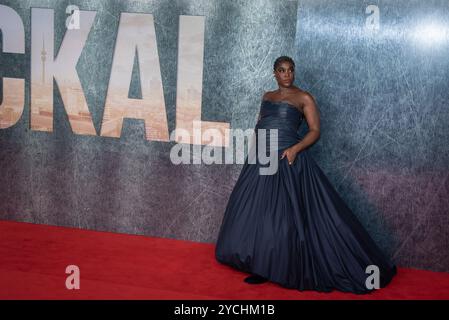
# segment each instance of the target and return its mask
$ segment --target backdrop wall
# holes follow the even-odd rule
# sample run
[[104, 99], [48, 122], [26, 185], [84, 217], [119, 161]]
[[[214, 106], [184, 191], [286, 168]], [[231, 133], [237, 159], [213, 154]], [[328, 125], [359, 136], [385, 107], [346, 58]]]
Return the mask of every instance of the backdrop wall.
[[[215, 241], [229, 195], [240, 171], [241, 164], [172, 164], [169, 150], [178, 143], [167, 138], [166, 133], [199, 117], [206, 127], [247, 129], [254, 127], [262, 93], [277, 88], [271, 73], [274, 59], [281, 55], [290, 55], [296, 60], [296, 84], [315, 95], [321, 113], [322, 137], [310, 150], [331, 181], [376, 241], [399, 265], [449, 272], [448, 194], [449, 190], [449, 141], [447, 97], [448, 14], [444, 1], [430, 1], [422, 4], [417, 1], [329, 1], [325, 0], [177, 1], [10, 1], [0, 0], [0, 4], [16, 11], [24, 26], [24, 53], [5, 52], [5, 30], [14, 23], [12, 14], [1, 20], [0, 75], [3, 79], [24, 79], [24, 107], [21, 114], [20, 99], [7, 93], [21, 91], [20, 82], [10, 89], [3, 82], [0, 86], [2, 128], [0, 134], [0, 219], [209, 242]], [[71, 75], [69, 63], [55, 63], [50, 52], [56, 57], [66, 35], [71, 35], [65, 59], [76, 63], [77, 82]], [[67, 5], [77, 5], [82, 12], [78, 31], [66, 28]], [[139, 100], [149, 98], [157, 112], [141, 115]], [[132, 41], [139, 41], [139, 50], [124, 50], [131, 47]], [[20, 49], [20, 35], [10, 42]], [[45, 65], [42, 61], [43, 47], [47, 51]], [[79, 57], [70, 59], [80, 48]]]

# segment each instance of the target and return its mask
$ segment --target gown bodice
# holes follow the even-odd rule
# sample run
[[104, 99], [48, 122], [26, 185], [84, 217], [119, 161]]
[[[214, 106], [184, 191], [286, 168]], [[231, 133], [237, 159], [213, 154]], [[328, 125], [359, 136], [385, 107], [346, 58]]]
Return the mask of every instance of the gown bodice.
[[275, 101], [265, 100], [261, 102], [260, 111], [260, 118], [257, 123], [255, 129], [266, 129], [267, 139], [267, 144], [269, 144], [269, 133], [268, 129], [277, 129], [278, 133], [278, 149], [284, 149], [300, 141], [298, 130], [304, 119], [303, 115], [296, 107], [285, 101]]

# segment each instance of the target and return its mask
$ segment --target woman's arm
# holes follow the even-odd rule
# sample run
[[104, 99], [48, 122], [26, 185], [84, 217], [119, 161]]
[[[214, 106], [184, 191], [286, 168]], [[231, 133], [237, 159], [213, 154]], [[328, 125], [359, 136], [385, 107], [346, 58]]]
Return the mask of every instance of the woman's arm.
[[309, 129], [308, 133], [304, 137], [301, 141], [296, 144], [292, 146], [296, 152], [300, 152], [318, 140], [320, 136], [320, 120], [319, 111], [314, 99], [313, 96], [307, 93], [302, 97], [303, 107], [303, 113], [306, 119]]

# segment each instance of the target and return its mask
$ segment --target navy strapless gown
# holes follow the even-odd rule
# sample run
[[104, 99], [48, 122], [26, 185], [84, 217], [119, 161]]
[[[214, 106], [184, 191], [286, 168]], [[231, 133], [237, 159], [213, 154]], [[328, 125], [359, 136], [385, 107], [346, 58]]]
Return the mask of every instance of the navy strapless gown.
[[[289, 166], [287, 157], [279, 160], [277, 172], [271, 175], [262, 175], [258, 173], [261, 165], [258, 161], [248, 163], [247, 157], [227, 204], [215, 249], [215, 257], [219, 262], [248, 273], [260, 275], [284, 287], [302, 290], [313, 290], [327, 292], [335, 289], [360, 294], [372, 292], [365, 284], [372, 271], [367, 272], [367, 267], [372, 264], [379, 268], [380, 287], [385, 287], [396, 273], [396, 267], [381, 251], [358, 220], [333, 187], [326, 176], [305, 149], [299, 153], [293, 163]], [[261, 103], [260, 118], [255, 129], [278, 129], [278, 160], [286, 148], [295, 144], [300, 140], [298, 129], [304, 119], [300, 111], [287, 102], [266, 100]], [[269, 141], [269, 130], [266, 137]]]

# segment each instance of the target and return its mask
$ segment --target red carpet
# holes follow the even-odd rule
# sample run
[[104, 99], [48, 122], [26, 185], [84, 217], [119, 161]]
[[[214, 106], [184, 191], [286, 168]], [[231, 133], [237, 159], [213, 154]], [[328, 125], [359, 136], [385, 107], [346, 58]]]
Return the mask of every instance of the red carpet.
[[[449, 273], [435, 272], [405, 268], [398, 268], [398, 274], [387, 287], [367, 295], [357, 295], [339, 292], [323, 293], [286, 289], [272, 283], [251, 286], [242, 281], [247, 274], [234, 270], [215, 261], [213, 244], [208, 244], [170, 239], [102, 232], [7, 221], [0, 221], [0, 299], [176, 299], [356, 299], [449, 299]], [[65, 270], [68, 265], [77, 265], [80, 269], [80, 290], [68, 290], [65, 286], [66, 275]]]

